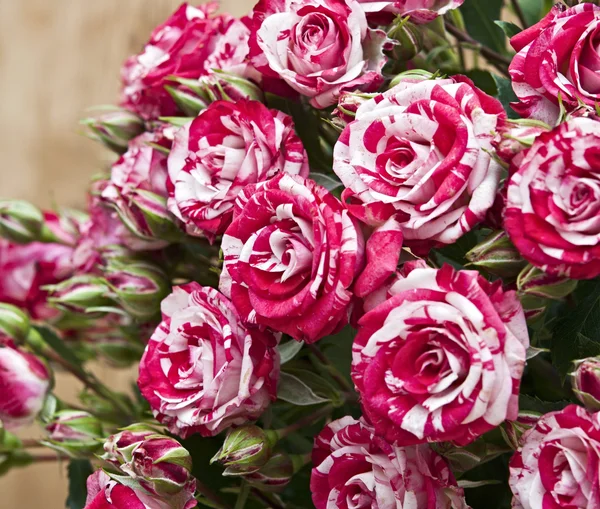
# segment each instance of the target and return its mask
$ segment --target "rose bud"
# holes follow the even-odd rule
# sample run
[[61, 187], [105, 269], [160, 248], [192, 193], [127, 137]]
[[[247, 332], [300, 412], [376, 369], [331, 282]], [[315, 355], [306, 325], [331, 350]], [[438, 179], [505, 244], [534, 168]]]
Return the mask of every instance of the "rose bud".
[[198, 505], [193, 493], [195, 488], [191, 486], [178, 496], [158, 497], [149, 493], [143, 488], [139, 487], [128, 478], [123, 479], [122, 483], [102, 470], [98, 470], [87, 479], [87, 497], [85, 509], [192, 509]]
[[130, 140], [143, 133], [145, 128], [144, 121], [137, 115], [125, 109], [115, 109], [103, 113], [97, 116], [88, 118], [80, 122], [88, 128], [88, 136], [92, 139], [102, 143], [111, 150], [119, 154], [123, 154], [127, 151]]
[[15, 306], [9, 305], [11, 304], [0, 303], [0, 336], [5, 335], [14, 339], [18, 342], [23, 341], [28, 335], [30, 328], [30, 320], [26, 313], [25, 313]]
[[59, 284], [46, 286], [45, 288], [49, 293], [48, 302], [61, 310], [74, 313], [86, 313], [91, 309], [96, 308], [100, 308], [112, 305], [113, 303], [109, 296], [109, 287], [103, 279], [88, 275], [82, 275], [73, 277]]
[[0, 203], [0, 236], [17, 243], [27, 243], [35, 241], [47, 242], [56, 241], [57, 239], [50, 229], [46, 226], [44, 213], [39, 209], [33, 205], [25, 201], [17, 200], [2, 200]]
[[498, 156], [504, 161], [509, 164], [512, 162], [518, 164], [514, 158], [528, 148], [532, 146], [537, 136], [550, 130], [549, 126], [543, 122], [526, 119], [518, 120], [506, 120], [499, 126], [497, 134], [492, 143]]
[[521, 294], [545, 299], [558, 300], [563, 299], [574, 291], [577, 285], [577, 281], [563, 277], [547, 274], [541, 270], [531, 265], [527, 265], [521, 272], [517, 279], [517, 288]]
[[95, 417], [84, 411], [65, 410], [57, 413], [45, 428], [48, 434], [48, 438], [43, 443], [44, 445], [74, 458], [81, 457], [86, 457], [96, 452], [101, 448], [101, 443], [97, 440], [104, 436], [101, 422]]
[[166, 275], [158, 267], [147, 261], [131, 258], [116, 258], [110, 260], [104, 270], [105, 280], [110, 288], [110, 294], [123, 308], [132, 317], [143, 321], [151, 318], [160, 312], [160, 304], [169, 292], [170, 286]]
[[482, 268], [491, 274], [504, 278], [509, 278], [516, 277], [527, 264], [518, 251], [513, 245], [507, 235], [504, 231], [497, 231], [488, 236], [485, 240], [476, 246], [465, 255], [470, 264], [478, 268]]
[[243, 475], [258, 471], [262, 467], [269, 461], [272, 453], [272, 448], [275, 444], [277, 440], [277, 434], [268, 430], [266, 431], [254, 425], [244, 425], [229, 432], [222, 447], [211, 460], [211, 463], [217, 461], [227, 468], [222, 475], [231, 476]]
[[355, 119], [356, 113], [359, 107], [368, 100], [373, 98], [375, 94], [353, 93], [347, 92], [349, 93], [343, 93], [340, 97], [336, 108], [332, 114], [336, 126], [343, 128]]
[[571, 375], [571, 382], [573, 391], [578, 399], [590, 410], [595, 412], [600, 410], [600, 357], [592, 357], [574, 362], [575, 370]]
[[51, 374], [47, 366], [36, 356], [16, 346], [11, 338], [0, 336], [0, 386], [2, 390], [2, 397], [0, 397], [0, 419], [9, 430], [32, 423], [41, 410], [51, 385]]
[[300, 455], [289, 455], [285, 453], [276, 453], [261, 469], [245, 476], [244, 479], [253, 484], [258, 485], [263, 489], [271, 491], [278, 491], [283, 488], [290, 482], [293, 475], [301, 469], [307, 462], [305, 457]]
[[249, 79], [240, 76], [236, 74], [219, 70], [214, 70], [211, 75], [200, 79], [200, 83], [204, 86], [205, 90], [210, 93], [212, 97], [214, 97], [213, 101], [220, 100], [225, 100], [235, 102], [241, 100], [252, 100], [264, 102], [265, 98], [264, 93], [258, 85]]
[[391, 54], [394, 60], [401, 62], [407, 61], [415, 57], [421, 50], [423, 42], [421, 32], [414, 24], [409, 21], [409, 17], [400, 18], [400, 16], [388, 32], [388, 38], [394, 42]]
[[178, 501], [187, 501], [193, 496], [195, 489], [195, 479], [191, 476], [192, 460], [188, 451], [175, 439], [162, 435], [143, 425], [131, 425], [119, 433], [109, 437], [104, 446], [105, 453], [101, 458], [118, 471], [118, 474], [108, 473], [116, 480], [122, 479], [124, 474], [130, 477], [129, 482], [133, 481], [150, 494], [157, 497], [171, 497]]

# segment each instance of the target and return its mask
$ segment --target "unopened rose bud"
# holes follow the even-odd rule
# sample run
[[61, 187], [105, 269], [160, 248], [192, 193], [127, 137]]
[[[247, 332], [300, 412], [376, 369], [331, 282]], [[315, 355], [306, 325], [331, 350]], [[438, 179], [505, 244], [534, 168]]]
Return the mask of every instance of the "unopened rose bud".
[[[116, 473], [108, 473], [116, 479], [123, 479], [122, 473], [129, 477], [131, 482], [138, 485], [154, 496], [161, 497], [171, 497], [175, 500], [188, 495], [195, 488], [195, 479], [191, 476], [192, 462], [190, 454], [181, 444], [174, 439], [160, 434], [142, 425], [133, 425], [108, 439], [104, 446], [105, 453], [101, 458], [107, 462], [108, 468]], [[171, 507], [180, 507], [175, 504]]]
[[600, 357], [592, 357], [574, 362], [575, 369], [571, 374], [571, 382], [573, 390], [576, 396], [585, 406], [589, 410], [595, 412], [600, 410]]
[[82, 120], [82, 124], [87, 127], [90, 138], [99, 141], [111, 150], [119, 154], [121, 154], [127, 151], [129, 141], [142, 133], [145, 129], [143, 120], [132, 112], [121, 109], [108, 111], [93, 117]]
[[516, 162], [515, 157], [533, 145], [533, 143], [539, 135], [550, 130], [548, 125], [539, 121], [527, 119], [511, 120], [503, 122], [493, 142], [497, 154], [501, 159], [507, 163]]
[[241, 100], [252, 100], [264, 102], [265, 98], [262, 89], [255, 83], [247, 79], [234, 74], [219, 70], [214, 70], [211, 75], [200, 79], [200, 82], [207, 94], [214, 100], [225, 100], [233, 102]]
[[132, 317], [142, 321], [153, 317], [160, 312], [160, 304], [169, 292], [170, 285], [168, 279], [161, 269], [149, 262], [133, 258], [116, 258], [109, 261], [104, 271], [104, 277], [110, 289], [110, 296]]
[[4, 335], [14, 339], [18, 342], [22, 342], [28, 335], [30, 328], [30, 321], [28, 316], [17, 307], [4, 303], [0, 303], [0, 336]]
[[572, 293], [575, 289], [577, 285], [577, 281], [562, 277], [547, 274], [532, 265], [528, 265], [522, 270], [517, 279], [517, 288], [522, 296], [538, 297], [543, 299], [558, 300], [562, 299]]
[[222, 475], [231, 476], [245, 475], [257, 471], [267, 463], [271, 456], [273, 447], [277, 441], [277, 437], [275, 433], [271, 431], [266, 431], [254, 425], [244, 425], [229, 432], [222, 447], [212, 459], [211, 463], [217, 461], [227, 468]]
[[253, 484], [258, 485], [263, 489], [274, 491], [278, 491], [286, 486], [290, 481], [295, 473], [299, 471], [308, 461], [305, 456], [297, 455], [289, 455], [285, 453], [276, 453], [271, 458], [261, 469], [245, 476], [244, 479]]
[[421, 51], [423, 44], [423, 39], [421, 31], [414, 24], [409, 22], [409, 17], [399, 18], [397, 20], [388, 32], [388, 37], [394, 44], [391, 54], [394, 60], [401, 62], [407, 61], [413, 58]]
[[52, 304], [59, 309], [74, 313], [86, 313], [114, 304], [109, 295], [109, 286], [102, 279], [97, 277], [84, 275], [85, 276], [76, 276], [56, 285], [51, 285], [44, 287], [49, 293], [48, 302]]
[[375, 94], [353, 93], [344, 93], [340, 96], [337, 107], [332, 114], [334, 118], [334, 124], [339, 127], [342, 128], [354, 120], [358, 109], [361, 105], [375, 96]]
[[[196, 93], [188, 87], [167, 86], [165, 88], [174, 101], [181, 112], [188, 117], [195, 117], [212, 102], [204, 97], [202, 93]], [[193, 85], [198, 86], [197, 81]]]
[[97, 452], [102, 449], [102, 444], [97, 440], [104, 436], [101, 422], [95, 417], [84, 411], [65, 410], [57, 413], [49, 424], [45, 428], [48, 434], [47, 438], [43, 443], [44, 445], [74, 458], [81, 457], [86, 457]]
[[57, 240], [52, 232], [45, 223], [44, 213], [39, 209], [33, 205], [25, 201], [17, 200], [0, 200], [0, 236], [17, 243], [27, 243], [35, 241], [49, 242]]
[[485, 270], [489, 273], [500, 277], [507, 278], [516, 277], [527, 264], [510, 240], [505, 231], [497, 231], [488, 236], [485, 240], [476, 246], [465, 255], [471, 265]]
[[0, 335], [0, 419], [8, 430], [15, 429], [21, 426], [30, 424], [43, 408], [44, 402], [51, 386], [51, 374], [47, 366], [41, 360], [31, 353], [15, 345], [12, 339]]

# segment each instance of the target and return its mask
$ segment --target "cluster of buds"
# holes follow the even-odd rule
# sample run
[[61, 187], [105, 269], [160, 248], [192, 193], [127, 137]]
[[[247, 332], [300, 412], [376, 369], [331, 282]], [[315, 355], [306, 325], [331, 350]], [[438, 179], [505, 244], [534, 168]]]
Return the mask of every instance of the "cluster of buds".
[[191, 117], [195, 116], [213, 102], [223, 100], [234, 102], [241, 100], [253, 100], [264, 102], [264, 94], [260, 87], [250, 80], [221, 70], [213, 70], [208, 76], [204, 76], [197, 80], [182, 78], [173, 78], [179, 86], [169, 86], [165, 87], [183, 114]]
[[185, 507], [187, 501], [194, 495], [196, 482], [191, 474], [192, 466], [192, 460], [188, 451], [175, 439], [165, 436], [146, 426], [138, 424], [124, 429], [123, 431], [108, 438], [104, 445], [104, 453], [101, 457], [105, 462], [107, 474], [116, 481], [138, 490], [142, 490], [154, 497], [162, 499], [167, 498], [172, 502], [170, 507]]
[[102, 447], [102, 443], [98, 440], [104, 436], [102, 424], [98, 419], [85, 411], [64, 410], [56, 413], [50, 422], [46, 425], [47, 439], [42, 442], [42, 444], [68, 456], [73, 458], [86, 457], [99, 451]]
[[28, 202], [19, 200], [0, 200], [0, 236], [10, 241], [23, 244], [36, 241], [39, 242], [56, 242], [61, 241], [56, 236], [48, 223], [49, 218], [38, 208]]
[[592, 357], [574, 362], [574, 370], [571, 374], [571, 383], [573, 391], [578, 399], [583, 403], [586, 408], [594, 412], [600, 411], [600, 357]]
[[476, 246], [465, 255], [471, 266], [483, 269], [490, 274], [505, 278], [515, 278], [527, 264], [509, 238], [505, 231], [492, 232], [483, 242]]
[[145, 128], [144, 121], [139, 117], [133, 113], [127, 110], [117, 108], [113, 108], [100, 114], [97, 116], [84, 119], [80, 122], [87, 128], [87, 133], [90, 138], [100, 142], [113, 151], [119, 154], [125, 153], [128, 148], [129, 141], [144, 132]]

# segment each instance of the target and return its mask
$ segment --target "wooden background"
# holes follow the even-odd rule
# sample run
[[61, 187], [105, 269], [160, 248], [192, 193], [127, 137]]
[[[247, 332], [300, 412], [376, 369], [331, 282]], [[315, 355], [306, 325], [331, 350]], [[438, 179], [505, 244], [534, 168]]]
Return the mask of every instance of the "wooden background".
[[[117, 97], [120, 65], [128, 55], [139, 50], [153, 27], [164, 20], [179, 4], [180, 0], [0, 0], [0, 174], [0, 197], [28, 199], [42, 207], [61, 206], [83, 206], [85, 198], [84, 192], [89, 179], [109, 155], [80, 134], [78, 123], [90, 106], [114, 103]], [[13, 472], [0, 479], [0, 508], [5, 509], [63, 509], [66, 496], [66, 466], [53, 463], [37, 465]], [[222, 10], [237, 15], [245, 14], [255, 2], [251, 0], [221, 0]], [[79, 388], [70, 378], [58, 375], [57, 390], [62, 397], [73, 400]], [[111, 373], [105, 370], [99, 374], [112, 381], [113, 385], [126, 387], [135, 373]], [[22, 432], [30, 437], [40, 437], [39, 429], [35, 428]]]

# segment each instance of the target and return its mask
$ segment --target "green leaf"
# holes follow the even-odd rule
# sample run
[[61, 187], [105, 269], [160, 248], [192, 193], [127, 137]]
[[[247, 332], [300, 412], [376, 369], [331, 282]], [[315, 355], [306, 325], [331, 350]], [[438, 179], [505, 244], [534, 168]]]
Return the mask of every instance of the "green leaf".
[[499, 52], [506, 53], [506, 39], [504, 34], [500, 28], [495, 24], [495, 20], [501, 19], [501, 12], [503, 5], [503, 0], [466, 0], [460, 9], [469, 32], [472, 37], [483, 44]]
[[516, 35], [522, 31], [522, 29], [514, 23], [500, 20], [497, 20], [493, 22], [502, 29], [502, 30], [509, 39]]
[[537, 23], [541, 19], [549, 12], [552, 7], [554, 3], [552, 0], [519, 0], [519, 3], [523, 12], [527, 22], [530, 26]]
[[298, 377], [285, 372], [282, 372], [280, 376], [280, 381], [277, 395], [279, 399], [298, 406], [309, 406], [328, 402], [329, 400], [319, 396], [305, 383]]
[[71, 460], [68, 467], [69, 488], [68, 497], [66, 501], [66, 507], [69, 509], [82, 509], [85, 507], [87, 494], [87, 487], [86, 485], [87, 479], [94, 471], [92, 466], [89, 460]]
[[338, 180], [338, 179], [326, 174], [317, 172], [313, 172], [308, 176], [318, 184], [324, 187], [330, 191], [333, 191], [343, 186], [342, 182]]
[[510, 106], [510, 102], [518, 102], [518, 99], [513, 90], [511, 82], [508, 78], [501, 77], [497, 75], [493, 74], [492, 76], [495, 80], [498, 92], [497, 97], [502, 104], [509, 118], [515, 119], [519, 118], [519, 117]]
[[483, 91], [492, 96], [496, 96], [498, 92], [498, 89], [494, 78], [490, 72], [484, 70], [478, 69], [473, 69], [464, 73], [464, 74], [470, 78], [478, 88], [482, 89]]
[[81, 360], [74, 354], [72, 349], [59, 337], [49, 328], [45, 326], [34, 326], [35, 330], [39, 333], [46, 344], [56, 352], [59, 356], [70, 364], [76, 367], [81, 367]]
[[519, 407], [520, 411], [535, 412], [535, 413], [544, 414], [555, 411], [560, 411], [571, 403], [568, 401], [544, 401], [534, 396], [523, 394], [519, 395]]
[[280, 359], [281, 366], [292, 360], [300, 351], [304, 345], [304, 342], [300, 341], [296, 341], [292, 339], [278, 346], [278, 352], [279, 350], [281, 361]]
[[553, 363], [563, 377], [568, 374], [572, 366], [572, 361], [588, 357], [600, 355], [600, 281], [581, 281], [572, 297], [573, 301], [566, 302], [559, 310], [557, 323], [553, 326], [551, 347]]

